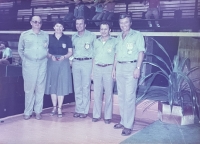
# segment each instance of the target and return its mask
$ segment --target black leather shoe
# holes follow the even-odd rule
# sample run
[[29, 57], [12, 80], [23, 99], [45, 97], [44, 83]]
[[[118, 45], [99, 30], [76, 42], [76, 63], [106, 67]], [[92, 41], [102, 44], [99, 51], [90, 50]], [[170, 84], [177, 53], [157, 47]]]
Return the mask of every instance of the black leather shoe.
[[114, 129], [123, 129], [124, 127], [124, 126], [118, 123], [119, 124], [115, 124], [114, 127]]
[[80, 115], [79, 113], [74, 113], [73, 117], [77, 118], [81, 116]]
[[132, 130], [127, 128], [124, 128], [122, 131], [121, 135], [123, 136], [127, 136], [131, 134]]
[[111, 123], [111, 119], [106, 119], [104, 120], [105, 124], [110, 124]]
[[100, 118], [94, 118], [93, 117], [92, 122], [96, 122], [100, 120]]
[[80, 116], [78, 117], [82, 118], [86, 118], [87, 116], [87, 114], [80, 114]]

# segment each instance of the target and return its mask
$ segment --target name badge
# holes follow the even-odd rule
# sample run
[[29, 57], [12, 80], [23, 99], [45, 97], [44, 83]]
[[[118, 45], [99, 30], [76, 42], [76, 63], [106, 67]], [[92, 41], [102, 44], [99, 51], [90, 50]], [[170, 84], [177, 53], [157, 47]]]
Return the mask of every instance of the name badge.
[[85, 49], [89, 49], [90, 48], [90, 44], [91, 43], [87, 42], [85, 44]]
[[130, 56], [133, 52], [132, 50], [128, 50], [127, 52]]
[[128, 50], [132, 50], [133, 48], [133, 43], [127, 43], [126, 46]]
[[66, 44], [64, 43], [62, 43], [62, 48], [66, 49], [64, 48], [66, 48]]

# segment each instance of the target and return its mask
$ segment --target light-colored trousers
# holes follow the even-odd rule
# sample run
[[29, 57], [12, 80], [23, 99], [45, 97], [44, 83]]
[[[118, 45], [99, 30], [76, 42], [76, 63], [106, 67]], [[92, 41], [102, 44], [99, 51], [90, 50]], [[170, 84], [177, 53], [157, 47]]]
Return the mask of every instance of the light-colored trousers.
[[121, 119], [120, 124], [122, 124], [125, 128], [132, 129], [133, 124], [135, 115], [135, 108], [136, 92], [138, 80], [133, 77], [133, 71], [134, 71], [136, 67], [136, 63], [128, 63], [120, 64], [122, 63], [117, 63], [116, 70], [116, 74], [117, 86], [119, 102], [119, 107]]
[[90, 93], [91, 79], [92, 63], [92, 59], [90, 60], [85, 60], [81, 61], [77, 60], [74, 59], [72, 63], [73, 82], [74, 84], [75, 100], [76, 104], [75, 108], [75, 112], [78, 113], [84, 114], [88, 114], [89, 110], [90, 102]]
[[[146, 19], [150, 19], [151, 15], [153, 15], [155, 19], [159, 19], [159, 12], [157, 8], [148, 8], [148, 9], [145, 15]], [[149, 25], [151, 22], [152, 21], [148, 21]], [[158, 22], [159, 21], [155, 21], [156, 25]]]
[[25, 100], [25, 106], [24, 115], [32, 115], [33, 110], [34, 108], [35, 113], [39, 114], [40, 113], [42, 112], [43, 106], [43, 100], [45, 87], [46, 79], [47, 60], [47, 59], [42, 60], [32, 61], [25, 59], [24, 59], [22, 63], [22, 70], [24, 82]]
[[94, 91], [94, 99], [93, 114], [93, 118], [100, 118], [101, 116], [102, 105], [103, 99], [103, 90], [105, 90], [105, 102], [104, 115], [104, 119], [112, 119], [112, 115], [113, 91], [113, 86], [112, 71], [113, 65], [108, 66], [104, 67], [99, 67], [101, 66], [94, 65], [93, 69], [93, 73]]

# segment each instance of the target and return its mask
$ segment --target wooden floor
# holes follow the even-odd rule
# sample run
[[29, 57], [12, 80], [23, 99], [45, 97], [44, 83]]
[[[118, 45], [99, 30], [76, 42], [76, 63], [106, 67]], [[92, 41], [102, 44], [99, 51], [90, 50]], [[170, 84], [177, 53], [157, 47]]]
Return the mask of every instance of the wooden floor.
[[[97, 123], [92, 122], [92, 109], [90, 107], [90, 112], [87, 118], [83, 119], [79, 118], [73, 118], [74, 107], [74, 103], [70, 103], [72, 104], [67, 104], [63, 106], [63, 110], [64, 114], [63, 118], [57, 118], [57, 116], [50, 116], [49, 113], [51, 110], [51, 108], [44, 110], [42, 114], [43, 117], [42, 120], [37, 120], [33, 117], [29, 120], [23, 120], [22, 115], [13, 116], [8, 118], [4, 119], [3, 118], [4, 122], [0, 123], [0, 144], [26, 144], [30, 143], [37, 144], [61, 144], [65, 143], [70, 144], [116, 144], [121, 142], [129, 137], [125, 136], [121, 136], [121, 129], [117, 130], [113, 128], [114, 124], [120, 122], [120, 117], [118, 113], [118, 105], [114, 105], [113, 111], [114, 111], [112, 123], [108, 124], [104, 123], [103, 119]], [[138, 106], [137, 108], [135, 121], [134, 123], [133, 130], [132, 134], [136, 133], [156, 120], [157, 120], [156, 111], [148, 110], [144, 112], [140, 110], [142, 106]], [[92, 101], [90, 106], [92, 107]]]

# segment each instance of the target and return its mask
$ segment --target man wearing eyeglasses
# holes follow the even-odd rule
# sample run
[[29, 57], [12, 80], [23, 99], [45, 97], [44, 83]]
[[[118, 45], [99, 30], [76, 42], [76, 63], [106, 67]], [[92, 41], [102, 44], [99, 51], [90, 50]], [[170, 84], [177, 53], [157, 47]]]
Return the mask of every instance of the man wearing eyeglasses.
[[124, 136], [130, 135], [131, 133], [135, 115], [135, 109], [136, 91], [137, 87], [138, 79], [140, 76], [141, 65], [143, 60], [145, 48], [144, 43], [144, 39], [141, 33], [138, 31], [131, 29], [131, 25], [132, 23], [131, 19], [131, 15], [127, 14], [122, 14], [124, 15], [120, 15], [119, 24], [122, 31], [122, 33], [117, 37], [116, 54], [115, 62], [114, 66], [116, 67], [116, 72], [114, 67], [113, 69], [113, 75], [114, 79], [116, 73], [117, 89], [118, 90], [119, 106], [121, 119], [120, 123], [114, 125], [115, 130], [116, 129], [123, 129], [121, 134]]
[[39, 120], [41, 119], [41, 114], [43, 106], [43, 99], [45, 86], [46, 78], [47, 55], [48, 49], [49, 38], [47, 33], [41, 30], [42, 22], [41, 18], [38, 16], [33, 16], [30, 22], [32, 28], [29, 30], [22, 32], [19, 39], [18, 48], [18, 52], [22, 60], [22, 71], [24, 80], [25, 102], [24, 119], [26, 120], [30, 119], [34, 109], [36, 116], [35, 118]]

